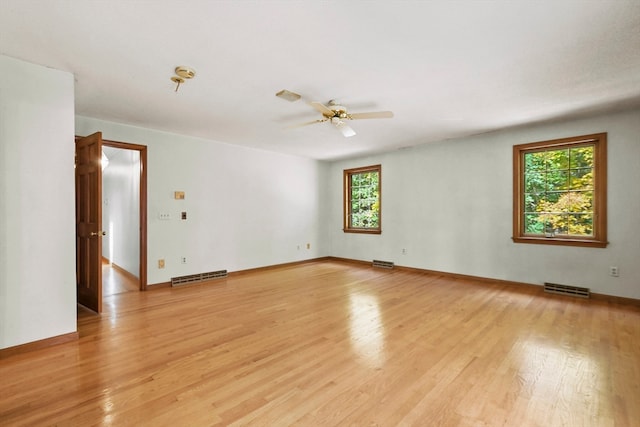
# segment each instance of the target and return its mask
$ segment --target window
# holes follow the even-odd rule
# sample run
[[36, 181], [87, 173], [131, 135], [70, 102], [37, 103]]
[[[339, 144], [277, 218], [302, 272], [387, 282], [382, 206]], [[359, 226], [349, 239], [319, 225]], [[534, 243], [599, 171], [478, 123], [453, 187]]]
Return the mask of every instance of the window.
[[607, 247], [606, 194], [606, 133], [518, 145], [513, 147], [514, 173], [514, 201], [513, 238], [514, 242], [599, 247]]
[[381, 184], [381, 165], [375, 165], [366, 167], [344, 170], [344, 232], [381, 234], [381, 196], [380, 192]]

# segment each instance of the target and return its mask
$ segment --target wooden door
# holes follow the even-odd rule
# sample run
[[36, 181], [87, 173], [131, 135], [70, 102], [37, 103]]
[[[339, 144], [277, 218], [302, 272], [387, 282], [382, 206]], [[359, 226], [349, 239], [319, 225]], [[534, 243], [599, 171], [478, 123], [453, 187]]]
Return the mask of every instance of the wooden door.
[[102, 238], [104, 234], [102, 230], [102, 170], [101, 166], [102, 150], [102, 134], [99, 132], [77, 140], [75, 153], [76, 163], [75, 167], [76, 187], [76, 257], [77, 299], [78, 303], [98, 313], [102, 311], [102, 272], [101, 268], [102, 256]]

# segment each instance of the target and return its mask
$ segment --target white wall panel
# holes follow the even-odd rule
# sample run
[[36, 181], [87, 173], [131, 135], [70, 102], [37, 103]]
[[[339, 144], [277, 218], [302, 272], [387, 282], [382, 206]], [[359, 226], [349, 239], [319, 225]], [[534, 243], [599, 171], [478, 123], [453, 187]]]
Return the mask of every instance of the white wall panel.
[[[331, 164], [328, 190], [331, 212], [327, 215], [331, 239], [329, 252], [335, 256], [365, 260], [379, 259], [393, 261], [398, 265], [536, 284], [550, 282], [588, 287], [594, 292], [640, 299], [640, 147], [640, 111], [636, 111], [598, 116], [587, 119], [531, 126], [423, 145], [415, 148], [369, 157], [338, 162]], [[524, 244], [514, 244], [511, 239], [512, 229], [512, 147], [516, 144], [588, 134], [608, 132], [608, 228], [609, 246], [603, 249]], [[382, 163], [382, 203], [383, 233], [379, 235], [359, 235], [343, 233], [341, 229], [342, 207], [342, 169]], [[610, 266], [620, 267], [620, 277], [608, 276]]]
[[12, 77], [0, 79], [0, 317], [0, 349], [76, 331], [74, 157], [74, 82], [71, 74], [0, 56], [0, 75]]
[[[313, 160], [162, 132], [83, 117], [76, 117], [76, 131], [81, 136], [102, 130], [104, 139], [139, 144], [148, 146], [148, 284], [167, 282], [173, 277], [223, 269], [235, 271], [314, 258], [327, 255], [323, 246], [320, 221], [322, 209], [320, 202], [322, 169], [326, 167], [323, 163]], [[185, 200], [174, 200], [174, 191], [185, 191]], [[159, 220], [159, 213], [170, 213], [171, 220]], [[157, 259], [165, 259], [165, 269], [157, 268]], [[187, 212], [187, 221], [180, 220], [182, 211]], [[187, 258], [187, 264], [180, 263], [182, 256]]]

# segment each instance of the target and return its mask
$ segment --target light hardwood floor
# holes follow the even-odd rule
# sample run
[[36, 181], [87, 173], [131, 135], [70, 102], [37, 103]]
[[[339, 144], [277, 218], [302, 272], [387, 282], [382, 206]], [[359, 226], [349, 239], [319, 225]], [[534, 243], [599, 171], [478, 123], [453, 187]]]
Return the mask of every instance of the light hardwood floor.
[[336, 261], [325, 261], [238, 275], [196, 286], [116, 294], [106, 298], [102, 317], [79, 310], [79, 341], [0, 359], [0, 425], [115, 426], [224, 426], [229, 425], [296, 426], [638, 426], [640, 422], [640, 307], [609, 302], [548, 295], [534, 288], [450, 278], [411, 271], [378, 269]]
[[139, 291], [139, 281], [130, 274], [127, 274], [117, 267], [110, 264], [106, 261], [103, 261], [102, 266], [102, 277], [103, 297], [107, 297], [116, 294], [126, 292], [135, 292]]

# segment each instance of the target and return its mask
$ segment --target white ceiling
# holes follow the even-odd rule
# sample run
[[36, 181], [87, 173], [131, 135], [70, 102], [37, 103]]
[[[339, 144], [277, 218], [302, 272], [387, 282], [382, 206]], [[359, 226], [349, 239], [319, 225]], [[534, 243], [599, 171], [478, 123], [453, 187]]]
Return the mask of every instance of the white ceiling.
[[[389, 150], [529, 123], [580, 116], [640, 106], [640, 0], [422, 1], [290, 1], [47, 0], [0, 0], [0, 53], [75, 74], [76, 114], [267, 150], [320, 159], [336, 159]], [[393, 110], [395, 118], [348, 122], [358, 135], [347, 139], [328, 122], [292, 129], [286, 127], [322, 117], [307, 102], [337, 100], [354, 112]], [[176, 65], [192, 66], [198, 75], [175, 92], [170, 78]], [[274, 96], [281, 88], [297, 92], [304, 98], [292, 103]]]

